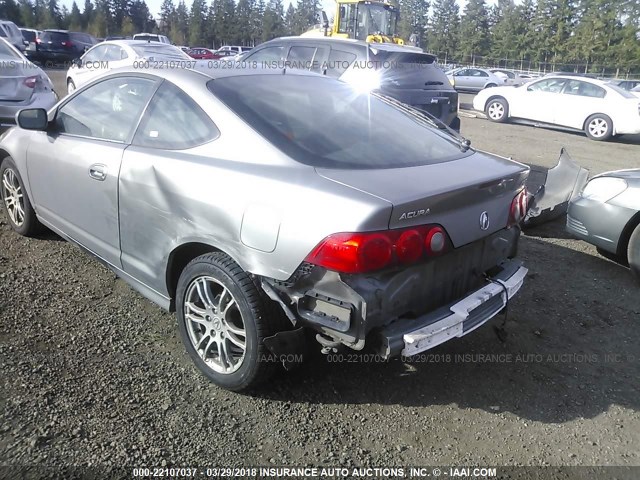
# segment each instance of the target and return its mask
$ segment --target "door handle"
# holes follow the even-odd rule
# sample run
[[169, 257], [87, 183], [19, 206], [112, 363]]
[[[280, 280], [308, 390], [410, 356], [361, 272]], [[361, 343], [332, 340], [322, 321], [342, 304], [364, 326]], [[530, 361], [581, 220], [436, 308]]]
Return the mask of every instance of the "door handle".
[[100, 181], [104, 181], [105, 180], [107, 176], [106, 171], [106, 166], [102, 164], [93, 164], [89, 169], [89, 176], [93, 179]]

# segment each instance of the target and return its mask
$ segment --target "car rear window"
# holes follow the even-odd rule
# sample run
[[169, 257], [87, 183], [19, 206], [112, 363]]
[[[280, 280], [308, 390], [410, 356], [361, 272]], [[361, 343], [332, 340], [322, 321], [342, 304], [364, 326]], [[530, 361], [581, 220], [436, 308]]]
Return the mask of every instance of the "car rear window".
[[393, 168], [424, 165], [443, 162], [466, 155], [452, 137], [429, 126], [426, 118], [417, 112], [409, 114], [376, 95], [357, 92], [348, 84], [325, 77], [290, 75], [251, 75], [221, 78], [209, 81], [208, 87], [215, 95], [248, 124], [279, 149], [297, 161], [316, 167], [355, 169]]
[[154, 41], [158, 42], [160, 41], [160, 37], [159, 39], [158, 35], [135, 35], [134, 38], [135, 40], [150, 41]]
[[30, 42], [35, 42], [36, 38], [36, 34], [34, 33], [36, 32], [24, 30], [26, 31], [22, 31], [23, 38], [26, 40]]
[[182, 59], [190, 59], [190, 57], [184, 52], [178, 48], [170, 45], [155, 43], [156, 44], [135, 45], [131, 46], [138, 56], [149, 59], [155, 58]]
[[[2, 41], [0, 41], [0, 56], [10, 57], [15, 58], [22, 58], [19, 54], [12, 49], [8, 44]], [[6, 66], [1, 63], [0, 64], [3, 67]]]
[[69, 34], [61, 32], [50, 32], [44, 31], [41, 37], [42, 42], [61, 42], [69, 40]]

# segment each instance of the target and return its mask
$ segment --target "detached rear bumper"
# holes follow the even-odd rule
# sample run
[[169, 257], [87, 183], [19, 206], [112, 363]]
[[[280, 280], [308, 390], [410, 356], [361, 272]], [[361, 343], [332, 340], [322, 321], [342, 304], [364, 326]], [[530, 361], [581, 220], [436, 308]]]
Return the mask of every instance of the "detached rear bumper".
[[372, 334], [377, 337], [375, 343], [378, 347], [377, 353], [386, 358], [398, 355], [411, 356], [432, 348], [453, 338], [464, 336], [484, 324], [500, 312], [521, 287], [528, 271], [519, 260], [508, 260], [501, 265], [502, 270], [483, 286], [462, 299], [412, 320], [400, 320]]

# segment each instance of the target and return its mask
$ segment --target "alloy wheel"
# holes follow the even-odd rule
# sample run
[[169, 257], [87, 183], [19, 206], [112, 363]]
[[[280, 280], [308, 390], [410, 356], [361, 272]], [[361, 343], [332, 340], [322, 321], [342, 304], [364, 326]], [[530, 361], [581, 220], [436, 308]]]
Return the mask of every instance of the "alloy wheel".
[[217, 280], [209, 276], [195, 277], [187, 289], [184, 304], [184, 320], [190, 341], [200, 357], [209, 368], [216, 372], [224, 374], [231, 374], [238, 370], [244, 361], [246, 350], [246, 332], [244, 322], [236, 301], [229, 289]]
[[25, 214], [24, 197], [20, 183], [16, 174], [12, 168], [7, 168], [4, 172], [2, 180], [2, 197], [9, 216], [13, 224], [17, 227], [22, 226], [25, 220]]
[[599, 118], [595, 118], [589, 123], [588, 128], [590, 133], [593, 137], [598, 138], [605, 136], [609, 128], [608, 124], [605, 119]]
[[489, 117], [493, 120], [499, 120], [503, 117], [505, 112], [504, 110], [504, 106], [499, 102], [494, 102], [489, 106], [488, 113]]

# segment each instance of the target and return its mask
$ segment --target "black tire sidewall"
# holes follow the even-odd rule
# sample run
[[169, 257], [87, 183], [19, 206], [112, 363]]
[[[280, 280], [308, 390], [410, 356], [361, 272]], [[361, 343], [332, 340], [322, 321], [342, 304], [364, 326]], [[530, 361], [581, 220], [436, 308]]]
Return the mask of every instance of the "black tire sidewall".
[[640, 225], [638, 225], [632, 233], [630, 237], [627, 252], [627, 256], [630, 269], [633, 274], [638, 282], [640, 283]]
[[[260, 346], [263, 339], [259, 337], [256, 321], [262, 321], [261, 312], [256, 312], [255, 305], [252, 307], [246, 297], [246, 288], [238, 284], [228, 270], [218, 261], [209, 261], [205, 258], [216, 258], [208, 255], [200, 258], [188, 265], [180, 276], [176, 293], [176, 312], [179, 330], [182, 340], [189, 355], [201, 372], [214, 383], [224, 388], [236, 391], [243, 390], [253, 385], [260, 368], [262, 350]], [[191, 342], [187, 329], [184, 316], [184, 301], [187, 290], [192, 281], [199, 276], [210, 276], [221, 282], [231, 293], [235, 299], [243, 319], [246, 333], [246, 346], [245, 357], [241, 366], [236, 372], [229, 374], [223, 374], [213, 371], [200, 357]], [[252, 282], [247, 288], [256, 288]]]
[[[613, 123], [610, 117], [604, 114], [594, 114], [587, 118], [584, 130], [587, 136], [591, 139], [597, 141], [605, 141], [610, 139], [613, 135]], [[589, 125], [595, 118], [600, 118], [606, 121], [608, 126], [607, 132], [604, 136], [600, 137], [594, 137], [589, 131]]]
[[[35, 214], [35, 212], [30, 202], [25, 186], [18, 169], [15, 163], [11, 157], [4, 157], [0, 166], [0, 182], [1, 182], [7, 169], [12, 169], [20, 185], [23, 196], [24, 204], [24, 213], [25, 219], [22, 225], [20, 226], [15, 225], [6, 211], [6, 207], [3, 195], [0, 194], [1, 198], [2, 207], [5, 211], [8, 222], [12, 229], [17, 233], [24, 236], [30, 236], [38, 232], [40, 226]], [[0, 192], [3, 192], [3, 187]]]
[[[77, 89], [73, 80], [71, 79], [70, 78], [67, 82], [67, 94], [74, 93], [76, 89]], [[69, 86], [72, 84], [74, 89], [73, 92], [69, 92]]]
[[[506, 100], [502, 98], [491, 98], [487, 103], [485, 109], [485, 113], [490, 121], [497, 123], [505, 123], [508, 117], [509, 112], [509, 108], [508, 104]], [[490, 117], [488, 112], [490, 107], [493, 103], [497, 103], [501, 104], [504, 110], [503, 116], [499, 119], [493, 119]]]

